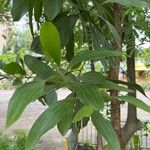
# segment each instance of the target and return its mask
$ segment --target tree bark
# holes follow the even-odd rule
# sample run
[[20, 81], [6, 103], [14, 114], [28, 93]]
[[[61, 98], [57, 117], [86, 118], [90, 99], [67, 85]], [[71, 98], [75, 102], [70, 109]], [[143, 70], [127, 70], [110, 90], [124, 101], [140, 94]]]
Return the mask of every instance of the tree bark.
[[[138, 129], [140, 124], [140, 122], [137, 117], [137, 108], [134, 106], [130, 104], [128, 104], [128, 108], [127, 119], [125, 124], [122, 130], [123, 144], [124, 148], [125, 146], [133, 135]], [[127, 72], [128, 82], [132, 83], [136, 83], [135, 66], [135, 38], [133, 34], [131, 32], [130, 35], [128, 37], [126, 42], [127, 46]], [[135, 97], [136, 97], [136, 91], [135, 89], [132, 93], [128, 93], [128, 95]], [[127, 87], [130, 89], [130, 86]]]
[[[121, 136], [121, 122], [120, 107], [120, 103], [119, 101], [114, 99], [114, 100], [111, 101], [111, 110], [112, 122], [114, 129], [117, 134], [120, 141], [120, 145], [122, 143], [121, 140], [122, 139]], [[115, 18], [115, 26], [121, 38], [122, 22], [122, 6], [118, 4], [114, 4], [113, 7], [114, 14]], [[114, 66], [112, 68], [111, 66], [110, 73], [110, 79], [117, 80], [119, 75], [120, 62], [120, 58], [115, 58]], [[121, 45], [119, 45], [115, 42], [114, 41], [113, 46], [115, 51], [119, 51], [120, 53], [121, 49]], [[118, 92], [114, 90], [111, 90], [110, 92], [110, 96], [117, 96], [118, 94]]]

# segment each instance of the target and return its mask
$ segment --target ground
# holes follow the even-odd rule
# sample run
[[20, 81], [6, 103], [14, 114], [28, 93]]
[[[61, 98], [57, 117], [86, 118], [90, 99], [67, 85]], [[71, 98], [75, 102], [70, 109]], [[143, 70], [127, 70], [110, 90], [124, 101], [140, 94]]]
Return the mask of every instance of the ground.
[[[36, 102], [32, 103], [28, 106], [20, 119], [10, 128], [6, 130], [5, 130], [8, 134], [13, 129], [22, 129], [29, 130], [36, 119], [46, 108], [43, 106], [42, 106], [40, 102]], [[64, 147], [65, 137], [62, 137], [58, 132], [56, 126], [55, 128], [51, 130], [42, 137], [38, 145], [37, 146], [36, 150], [64, 150]], [[0, 128], [3, 129], [4, 129], [4, 126], [6, 118], [6, 114], [8, 102], [10, 98], [14, 91], [12, 90], [0, 90]], [[149, 113], [147, 113], [141, 110], [138, 110], [138, 115], [139, 119], [144, 120], [142, 121], [150, 120], [150, 117]], [[80, 138], [85, 138], [90, 135], [94, 141], [95, 143], [96, 138], [96, 134], [94, 133], [92, 133], [86, 129], [82, 132]], [[59, 99], [63, 99], [65, 97], [69, 94], [69, 91], [63, 89], [58, 92], [58, 97]], [[125, 120], [126, 116], [126, 104], [122, 106], [122, 120]], [[149, 100], [142, 95], [143, 94], [138, 93], [138, 97], [147, 103], [150, 104], [150, 100]], [[94, 129], [91, 124], [89, 124], [89, 128], [93, 130], [93, 132], [95, 132]], [[147, 92], [147, 94], [150, 98], [150, 92]], [[86, 134], [85, 133], [86, 130]]]

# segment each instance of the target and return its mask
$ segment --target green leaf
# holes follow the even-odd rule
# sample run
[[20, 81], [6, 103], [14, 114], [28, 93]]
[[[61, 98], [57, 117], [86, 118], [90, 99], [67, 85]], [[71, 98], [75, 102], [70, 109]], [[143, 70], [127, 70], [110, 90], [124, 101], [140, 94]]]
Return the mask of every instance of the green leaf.
[[17, 86], [17, 87], [22, 85], [23, 83], [21, 79], [17, 77], [13, 82], [12, 84], [13, 86]]
[[130, 103], [135, 106], [147, 112], [150, 112], [150, 106], [145, 103], [141, 100], [137, 98], [130, 96], [116, 96], [118, 97], [114, 97], [114, 98], [125, 101], [126, 102]]
[[126, 82], [119, 80], [112, 80], [108, 79], [111, 81], [118, 84], [122, 84], [128, 86], [133, 90], [137, 90], [142, 94], [148, 98], [148, 97], [145, 92], [141, 86], [135, 83]]
[[68, 113], [62, 118], [64, 119], [61, 119], [57, 125], [58, 129], [62, 136], [64, 136], [70, 128], [72, 123], [73, 117], [73, 110], [75, 110], [71, 107], [72, 108], [68, 108]]
[[67, 45], [67, 43], [71, 40], [73, 33], [75, 25], [77, 20], [77, 16], [71, 15], [69, 16], [65, 14], [65, 15], [62, 16], [57, 18], [56, 19], [54, 23], [56, 26], [60, 34], [61, 44], [62, 48]]
[[109, 49], [113, 49], [112, 46], [106, 38], [106, 37], [102, 35], [101, 30], [99, 28], [93, 27], [91, 32], [92, 36], [93, 45], [95, 50], [97, 50], [101, 48]]
[[40, 32], [40, 39], [43, 49], [43, 51], [45, 55], [48, 59], [50, 62], [52, 57], [53, 60], [54, 59], [55, 62], [59, 65], [60, 65], [61, 48], [61, 44], [58, 30], [57, 29], [51, 22], [45, 22], [42, 26]]
[[33, 147], [35, 146], [35, 145], [39, 140], [41, 136], [56, 125], [57, 125], [60, 120], [64, 118], [67, 113], [68, 115], [69, 109], [67, 108], [73, 108], [74, 104], [74, 100], [72, 99], [67, 99], [65, 100], [59, 101], [53, 104], [45, 111], [41, 114], [32, 127], [29, 133], [26, 145], [26, 150], [28, 150]]
[[149, 5], [146, 1], [140, 0], [107, 0], [102, 4], [109, 3], [118, 3], [125, 6], [132, 7], [130, 6], [141, 7], [148, 7]]
[[22, 17], [23, 16], [27, 13], [28, 9], [28, 2], [25, 0], [13, 0], [12, 8], [11, 13], [12, 16], [14, 21], [19, 21]]
[[122, 91], [131, 92], [133, 91], [125, 87], [121, 86], [118, 85], [112, 82], [107, 80], [100, 72], [86, 72], [88, 73], [84, 73], [81, 77], [81, 80], [84, 82], [91, 84], [93, 84], [99, 86], [101, 88], [114, 89], [112, 90]]
[[66, 48], [66, 53], [65, 57], [68, 62], [70, 62], [74, 56], [74, 47], [75, 47], [74, 43], [75, 45], [74, 40], [74, 36], [73, 34], [69, 42], [67, 43]]
[[63, 4], [63, 0], [43, 0], [44, 11], [45, 13], [48, 18], [48, 19], [53, 20], [55, 18], [62, 8]]
[[71, 90], [73, 90], [74, 91], [81, 102], [86, 105], [89, 105], [96, 110], [97, 110], [101, 109], [104, 105], [104, 100], [100, 94], [100, 93], [97, 87], [87, 84], [76, 82], [72, 82], [70, 85]]
[[34, 6], [34, 16], [36, 21], [38, 22], [40, 18], [42, 15], [42, 14], [43, 0], [36, 0]]
[[27, 65], [29, 69], [39, 77], [42, 79], [46, 80], [47, 79], [51, 76], [56, 75], [56, 72], [49, 66], [43, 62], [34, 57], [30, 55], [25, 55], [24, 60], [25, 60], [25, 64]]
[[42, 96], [44, 88], [45, 82], [43, 81], [37, 81], [39, 82], [34, 82], [26, 83], [19, 87], [15, 92], [11, 98], [9, 102], [8, 108], [7, 115], [6, 127], [8, 127], [14, 123], [21, 115], [27, 105], [31, 102], [35, 100], [39, 97]]
[[98, 51], [87, 51], [89, 50], [79, 52], [76, 56], [74, 56], [69, 65], [71, 67], [72, 67], [79, 63], [84, 61], [88, 61], [93, 60], [98, 61], [98, 60], [103, 58], [117, 56], [121, 56], [121, 53], [114, 51], [110, 50], [102, 49]]
[[77, 122], [80, 121], [85, 117], [90, 117], [93, 112], [93, 109], [89, 106], [85, 106], [83, 107], [78, 111], [73, 120], [73, 122]]
[[106, 20], [105, 21], [107, 25], [108, 25], [109, 29], [114, 37], [114, 38], [116, 42], [120, 47], [121, 44], [121, 40], [120, 36], [117, 31], [115, 27], [109, 22]]
[[3, 71], [11, 75], [20, 74], [21, 75], [25, 75], [26, 73], [24, 69], [22, 69], [22, 68], [18, 63], [12, 62], [10, 63], [5, 65], [3, 69]]
[[96, 128], [100, 135], [102, 135], [110, 145], [112, 150], [120, 150], [120, 146], [118, 138], [111, 124], [111, 122], [104, 118], [103, 115], [98, 112], [94, 112], [91, 116], [92, 120], [92, 122]]
[[55, 90], [56, 89], [52, 89], [46, 94], [44, 99], [46, 104], [49, 106], [55, 102], [57, 101], [57, 94]]

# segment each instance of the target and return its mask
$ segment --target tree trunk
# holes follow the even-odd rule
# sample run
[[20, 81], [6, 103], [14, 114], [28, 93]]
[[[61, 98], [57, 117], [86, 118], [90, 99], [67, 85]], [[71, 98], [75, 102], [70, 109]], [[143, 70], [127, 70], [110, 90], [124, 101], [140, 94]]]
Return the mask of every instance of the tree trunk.
[[[140, 124], [140, 122], [137, 118], [137, 111], [136, 107], [130, 104], [128, 104], [128, 111], [126, 123], [123, 128], [122, 130], [123, 140], [123, 144], [124, 148], [125, 146], [133, 135], [138, 129]], [[128, 82], [132, 83], [136, 83], [135, 66], [135, 38], [133, 34], [131, 32], [130, 35], [127, 36], [127, 42], [126, 40], [127, 50], [127, 72]], [[136, 90], [133, 91], [135, 92], [129, 93], [127, 94], [134, 97], [136, 97]], [[127, 87], [130, 89], [130, 86]]]
[[[117, 134], [120, 141], [120, 145], [122, 143], [121, 140], [122, 142], [121, 133], [121, 126], [120, 122], [121, 124], [120, 109], [120, 103], [119, 101], [114, 99], [114, 100], [111, 101], [111, 110], [112, 122], [114, 129]], [[121, 28], [122, 22], [122, 6], [118, 4], [114, 4], [113, 7], [114, 14], [115, 18], [115, 26], [121, 38], [121, 34], [122, 26]], [[114, 66], [110, 69], [110, 79], [117, 80], [119, 75], [120, 59], [121, 58], [115, 58]], [[115, 51], [119, 51], [120, 53], [121, 49], [121, 45], [119, 45], [115, 42], [114, 41], [113, 46]], [[111, 90], [110, 93], [111, 96], [117, 96], [118, 94], [118, 92], [114, 90]]]

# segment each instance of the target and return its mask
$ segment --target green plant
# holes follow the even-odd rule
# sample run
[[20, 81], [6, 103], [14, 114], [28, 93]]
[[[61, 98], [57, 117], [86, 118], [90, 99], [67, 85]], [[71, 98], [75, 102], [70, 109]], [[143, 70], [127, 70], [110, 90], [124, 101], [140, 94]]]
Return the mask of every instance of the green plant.
[[[9, 135], [5, 135], [4, 133], [0, 132], [0, 150], [25, 150], [25, 146], [27, 138], [28, 132], [23, 130], [15, 130], [13, 134]], [[34, 149], [29, 149], [32, 150]]]
[[25, 150], [25, 146], [27, 138], [28, 133], [25, 131], [20, 130], [16, 130], [14, 134], [14, 138], [15, 142], [14, 146], [14, 150]]
[[[29, 3], [23, 0], [18, 3], [14, 0], [12, 10], [12, 16], [15, 21], [20, 20], [22, 16], [28, 12], [29, 14], [29, 23], [33, 37], [32, 50], [41, 55], [37, 58], [27, 54], [24, 58], [25, 64], [35, 76], [28, 82], [17, 88], [9, 103], [8, 109], [6, 126], [8, 127], [18, 120], [21, 115], [28, 104], [38, 99], [45, 105], [49, 106], [45, 112], [41, 114], [32, 127], [28, 136], [26, 146], [26, 150], [28, 150], [38, 142], [41, 136], [56, 125], [57, 125], [59, 132], [63, 135], [71, 128], [76, 136], [83, 124], [87, 124], [90, 117], [97, 130], [107, 141], [113, 150], [120, 150], [120, 146], [118, 138], [111, 124], [111, 121], [104, 117], [104, 116], [101, 112], [106, 102], [116, 99], [117, 104], [121, 105], [119, 101], [125, 101], [150, 113], [150, 107], [142, 101], [134, 97], [125, 95], [117, 96], [118, 91], [130, 92], [136, 89], [146, 96], [143, 90], [139, 85], [130, 83], [122, 82], [116, 83], [116, 80], [110, 80], [99, 71], [95, 71], [94, 67], [94, 63], [100, 61], [104, 64], [108, 64], [112, 71], [115, 69], [119, 70], [119, 59], [122, 55], [120, 51], [121, 43], [121, 38], [117, 26], [119, 24], [114, 16], [120, 14], [116, 8], [122, 8], [122, 6], [117, 4], [118, 3], [127, 6], [141, 6], [146, 7], [147, 3], [143, 1], [137, 0], [132, 3], [129, 0], [125, 1], [107, 1], [103, 3], [95, 0], [91, 3], [88, 1], [70, 0], [65, 3], [62, 1], [52, 1], [44, 0], [42, 4], [41, 1], [29, 1]], [[82, 29], [84, 37], [82, 45], [85, 50], [80, 50], [74, 55], [74, 46], [77, 42], [74, 39], [74, 31], [77, 22], [81, 22], [80, 28]], [[16, 64], [13, 63], [6, 66], [4, 70], [13, 75], [18, 74], [22, 76], [26, 76], [26, 73], [24, 65]], [[56, 91], [63, 87], [68, 88], [71, 92], [71, 94], [63, 100], [57, 102]], [[84, 62], [90, 62], [92, 71], [86, 72], [82, 74], [82, 70], [78, 70], [78, 66], [87, 64]], [[38, 36], [35, 37], [32, 21], [33, 15], [41, 29], [38, 32]], [[67, 69], [62, 67], [62, 63], [65, 59], [67, 63]], [[105, 90], [112, 90], [115, 94], [110, 96]], [[130, 89], [119, 84], [129, 86], [132, 88]], [[77, 68], [79, 74], [74, 74]], [[109, 5], [110, 2], [115, 3], [114, 5]], [[115, 73], [113, 79], [117, 78]], [[114, 52], [113, 47], [117, 47]], [[61, 57], [62, 52], [65, 57]], [[121, 29], [121, 21], [119, 27]], [[111, 11], [106, 13], [106, 10]], [[102, 7], [101, 11], [98, 10]], [[119, 19], [120, 22], [122, 15]]]
[[13, 150], [13, 143], [12, 139], [8, 138], [8, 136], [7, 136], [2, 133], [0, 133], [0, 149], [3, 150]]

